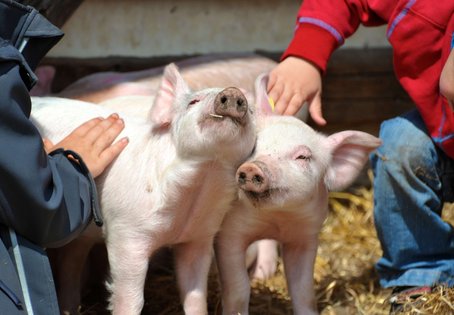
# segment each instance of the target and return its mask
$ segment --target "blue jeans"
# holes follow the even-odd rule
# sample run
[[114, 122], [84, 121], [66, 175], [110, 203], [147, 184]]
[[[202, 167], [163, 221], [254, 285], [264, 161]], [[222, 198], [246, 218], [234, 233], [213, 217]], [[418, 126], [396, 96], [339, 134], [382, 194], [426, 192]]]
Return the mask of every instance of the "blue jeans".
[[454, 287], [454, 227], [441, 219], [441, 211], [444, 204], [439, 164], [442, 159], [449, 160], [447, 156], [438, 149], [428, 135], [426, 128], [418, 112], [414, 110], [402, 116], [383, 122], [380, 129], [380, 137], [384, 142], [370, 158], [374, 174], [374, 216], [378, 237], [381, 243], [383, 255], [376, 265], [382, 287], [403, 286], [417, 286], [441, 284]]

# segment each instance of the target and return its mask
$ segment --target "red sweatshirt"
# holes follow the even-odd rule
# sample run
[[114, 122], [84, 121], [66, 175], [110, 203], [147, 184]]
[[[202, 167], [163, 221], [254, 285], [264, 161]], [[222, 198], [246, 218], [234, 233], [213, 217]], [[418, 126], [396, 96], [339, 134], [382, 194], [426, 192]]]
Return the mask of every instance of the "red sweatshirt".
[[328, 60], [334, 50], [356, 31], [359, 25], [372, 26], [387, 24], [387, 37], [393, 48], [394, 69], [398, 79], [418, 108], [434, 142], [454, 159], [454, 114], [447, 101], [439, 92], [439, 78], [451, 48], [454, 44], [454, 0], [304, 0], [298, 13], [297, 26], [294, 37], [281, 59], [290, 56], [297, 56], [313, 62], [325, 73]]

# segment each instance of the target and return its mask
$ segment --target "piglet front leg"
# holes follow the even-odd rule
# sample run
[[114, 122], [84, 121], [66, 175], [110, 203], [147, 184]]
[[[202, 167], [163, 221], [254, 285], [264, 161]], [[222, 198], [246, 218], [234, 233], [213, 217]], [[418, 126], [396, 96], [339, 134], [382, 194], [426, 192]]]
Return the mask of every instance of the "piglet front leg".
[[199, 315], [208, 314], [207, 307], [207, 281], [213, 255], [212, 250], [212, 246], [213, 242], [212, 238], [207, 238], [209, 239], [193, 241], [176, 245], [174, 248], [176, 267], [177, 278], [180, 291], [182, 304], [186, 315]]
[[111, 282], [108, 286], [109, 291], [112, 293], [109, 307], [113, 315], [140, 315], [144, 302], [144, 297], [143, 295], [146, 276], [148, 270], [149, 258], [158, 247], [145, 241], [147, 239], [146, 235], [131, 235], [125, 231], [118, 230], [107, 239], [107, 247], [111, 277]]
[[223, 315], [235, 315], [239, 314], [244, 315], [250, 314], [248, 310], [250, 294], [250, 286], [249, 277], [245, 263], [246, 259], [246, 251], [247, 245], [243, 242], [232, 237], [226, 236], [226, 237], [218, 239], [216, 243], [216, 257], [219, 274], [222, 287]]
[[305, 240], [303, 243], [287, 243], [283, 245], [283, 258], [286, 277], [295, 315], [314, 315], [318, 314], [317, 308], [316, 306], [313, 282], [314, 266], [316, 257], [318, 242], [317, 238], [316, 237]]

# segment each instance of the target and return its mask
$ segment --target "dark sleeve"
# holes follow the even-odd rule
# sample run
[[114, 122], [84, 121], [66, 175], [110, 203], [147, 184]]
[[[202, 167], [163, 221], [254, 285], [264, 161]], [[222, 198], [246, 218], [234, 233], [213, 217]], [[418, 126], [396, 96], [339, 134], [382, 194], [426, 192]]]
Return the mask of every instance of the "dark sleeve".
[[40, 134], [28, 118], [30, 113], [31, 103], [27, 88], [23, 80], [27, 70], [17, 62], [1, 56], [2, 52], [0, 46], [0, 224], [11, 227], [18, 233], [39, 245], [46, 247], [60, 246], [68, 242], [78, 235], [87, 225], [91, 217], [90, 180], [80, 170], [78, 164], [69, 160], [63, 155], [58, 153], [50, 157], [45, 153]]

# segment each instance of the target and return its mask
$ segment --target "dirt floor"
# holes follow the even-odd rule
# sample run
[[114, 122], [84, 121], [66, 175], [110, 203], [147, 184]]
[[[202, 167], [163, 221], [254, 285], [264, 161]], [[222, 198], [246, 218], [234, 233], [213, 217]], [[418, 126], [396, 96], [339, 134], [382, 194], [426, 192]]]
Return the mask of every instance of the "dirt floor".
[[[320, 235], [320, 245], [316, 262], [314, 278], [319, 311], [321, 315], [352, 315], [359, 314], [372, 315], [389, 314], [389, 303], [390, 289], [381, 289], [373, 265], [382, 253], [375, 234], [372, 211], [373, 206], [371, 189], [363, 187], [349, 192], [331, 194], [329, 216]], [[175, 280], [171, 264], [161, 264], [150, 271], [145, 291], [145, 304], [142, 314], [174, 315], [183, 314], [175, 285]], [[283, 274], [282, 264], [280, 264], [276, 276], [265, 282], [253, 281], [250, 308], [250, 315], [281, 315], [292, 314], [292, 309]], [[404, 314], [432, 314], [443, 315], [454, 314], [454, 289], [439, 287], [434, 292], [420, 297], [417, 306], [408, 305]], [[108, 314], [105, 310], [105, 290], [99, 286], [86, 293], [82, 310], [83, 315]], [[209, 278], [209, 314], [221, 314], [219, 289], [215, 269]], [[454, 205], [448, 205], [444, 211], [444, 219], [454, 225]]]

